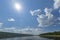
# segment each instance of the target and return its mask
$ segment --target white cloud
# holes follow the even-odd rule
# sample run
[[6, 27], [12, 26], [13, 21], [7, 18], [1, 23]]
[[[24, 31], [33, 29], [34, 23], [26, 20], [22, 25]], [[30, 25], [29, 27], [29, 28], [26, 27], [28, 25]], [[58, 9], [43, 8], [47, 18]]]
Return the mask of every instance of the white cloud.
[[[41, 10], [40, 11], [34, 10], [34, 11], [30, 11], [31, 14], [32, 14], [32, 17], [34, 15], [34, 16], [37, 16], [38, 27], [47, 27], [52, 25], [57, 25], [57, 24], [60, 24], [60, 22], [58, 23], [57, 21], [59, 20], [60, 21], [60, 17], [55, 17], [55, 15], [52, 14], [52, 11], [55, 10], [51, 8], [49, 9], [49, 8], [45, 8], [44, 11], [46, 13], [42, 14]], [[54, 8], [59, 8], [60, 6], [59, 7], [56, 7], [54, 6]], [[57, 1], [58, 4], [58, 1], [60, 1], [60, 0], [54, 0]], [[60, 13], [60, 10], [59, 10], [59, 13]], [[54, 5], [56, 5], [56, 3]], [[59, 4], [60, 5], [60, 4]], [[57, 5], [58, 6], [58, 5]], [[55, 23], [56, 22], [56, 23]]]
[[1, 31], [3, 32], [5, 30], [1, 29], [0, 30]]
[[30, 11], [30, 12], [32, 16], [37, 15], [39, 15], [41, 11], [40, 9], [36, 9], [38, 10]]
[[39, 24], [38, 26], [41, 27], [46, 27], [52, 25], [54, 22], [54, 16], [51, 12], [54, 10], [51, 8], [49, 9], [47, 8], [44, 9], [45, 14], [43, 14], [42, 15], [41, 10], [37, 9], [39, 10], [30, 11], [30, 13], [33, 15], [31, 16], [36, 15], [37, 16], [37, 20]]
[[50, 9], [46, 8], [43, 10], [47, 13], [51, 13], [53, 9], [51, 7]]
[[60, 21], [58, 24], [60, 25]]
[[53, 14], [51, 14], [51, 13], [53, 9], [51, 7], [50, 9], [46, 8], [44, 10], [45, 14], [48, 18], [48, 19], [52, 18], [51, 19], [53, 18]]
[[20, 29], [20, 32], [24, 34], [30, 34], [37, 35], [41, 33], [42, 31], [42, 29], [38, 28], [22, 28], [24, 29]]
[[59, 22], [60, 21], [60, 17], [58, 17]]
[[59, 12], [60, 14], [60, 9]]
[[0, 29], [2, 27], [3, 23], [0, 23]]
[[60, 0], [54, 0], [54, 9], [58, 9], [60, 6]]
[[16, 20], [13, 18], [9, 18], [8, 21], [13, 22]]
[[39, 24], [39, 27], [46, 27], [51, 25], [55, 22], [53, 22], [53, 17], [50, 17], [43, 14], [39, 15], [41, 16], [38, 16], [37, 20]]
[[42, 29], [40, 28], [29, 28], [31, 27], [24, 28], [20, 28], [18, 29], [14, 27], [10, 27], [8, 28], [0, 29], [0, 31], [7, 32], [17, 33], [24, 34], [30, 34], [37, 35], [41, 33], [42, 31]]
[[11, 27], [9, 28], [5, 28], [5, 30], [16, 29], [15, 27]]
[[2, 29], [6, 32], [14, 32], [15, 29], [16, 31], [16, 28], [14, 27], [10, 27]]

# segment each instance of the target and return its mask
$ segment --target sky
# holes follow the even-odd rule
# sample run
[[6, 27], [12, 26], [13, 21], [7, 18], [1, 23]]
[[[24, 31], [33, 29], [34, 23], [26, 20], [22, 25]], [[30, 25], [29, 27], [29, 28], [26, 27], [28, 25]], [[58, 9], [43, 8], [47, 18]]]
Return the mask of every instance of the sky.
[[9, 32], [19, 33], [26, 34], [32, 34], [37, 35], [45, 32], [49, 32], [60, 31], [60, 0], [0, 0], [0, 31]]

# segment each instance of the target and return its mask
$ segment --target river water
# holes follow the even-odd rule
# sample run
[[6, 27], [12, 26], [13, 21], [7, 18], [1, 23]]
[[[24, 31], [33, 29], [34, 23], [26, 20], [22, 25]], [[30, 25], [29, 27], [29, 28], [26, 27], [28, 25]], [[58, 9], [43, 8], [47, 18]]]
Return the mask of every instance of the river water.
[[1, 40], [55, 40], [53, 39], [44, 38], [37, 36], [28, 36], [26, 37], [20, 37], [10, 38], [0, 39]]

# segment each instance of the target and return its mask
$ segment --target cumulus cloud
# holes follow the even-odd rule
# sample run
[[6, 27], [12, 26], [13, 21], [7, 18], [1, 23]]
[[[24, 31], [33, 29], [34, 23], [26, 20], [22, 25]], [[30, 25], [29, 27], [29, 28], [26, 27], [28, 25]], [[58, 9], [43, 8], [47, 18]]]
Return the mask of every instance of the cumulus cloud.
[[60, 21], [60, 17], [58, 17], [59, 22]]
[[34, 15], [38, 15], [42, 12], [40, 11], [42, 10], [38, 9], [33, 11], [31, 9], [30, 12], [33, 17]]
[[5, 28], [6, 30], [15, 29], [17, 29], [15, 27], [11, 27], [9, 28]]
[[54, 0], [54, 9], [58, 9], [60, 6], [60, 0]]
[[60, 9], [59, 12], [60, 14]]
[[24, 28], [20, 28], [18, 29], [14, 27], [10, 27], [8, 28], [0, 29], [0, 31], [9, 32], [15, 33], [26, 34], [30, 34], [37, 35], [41, 33], [42, 31], [42, 29], [40, 28], [29, 28], [31, 27]]
[[9, 32], [14, 32], [15, 29], [16, 31], [16, 28], [14, 27], [7, 27], [9, 28], [4, 28], [4, 31]]
[[9, 18], [8, 21], [13, 22], [16, 20], [13, 18]]
[[21, 33], [28, 34], [32, 34], [37, 35], [41, 33], [42, 31], [41, 30], [43, 29], [37, 28], [24, 28], [20, 30]]
[[[38, 26], [41, 27], [46, 27], [52, 25], [54, 23], [53, 18], [50, 17], [43, 14], [39, 15], [41, 16], [38, 16], [37, 20], [39, 24]], [[48, 17], [49, 17], [49, 18], [48, 19]]]
[[47, 13], [51, 13], [53, 9], [51, 7], [50, 9], [46, 8], [43, 10]]
[[[42, 13], [39, 13], [39, 11], [35, 12], [36, 10], [33, 11], [33, 12], [30, 12], [31, 14], [33, 13], [35, 15], [38, 14], [37, 16], [39, 17], [37, 17], [37, 21], [38, 21], [39, 25], [38, 25], [39, 27], [46, 27], [52, 25], [54, 23], [54, 15], [51, 13], [53, 10], [52, 8], [49, 9], [48, 8], [46, 8], [44, 10], [45, 13], [43, 14]], [[40, 11], [41, 12], [41, 11]]]
[[60, 25], [60, 21], [58, 24]]

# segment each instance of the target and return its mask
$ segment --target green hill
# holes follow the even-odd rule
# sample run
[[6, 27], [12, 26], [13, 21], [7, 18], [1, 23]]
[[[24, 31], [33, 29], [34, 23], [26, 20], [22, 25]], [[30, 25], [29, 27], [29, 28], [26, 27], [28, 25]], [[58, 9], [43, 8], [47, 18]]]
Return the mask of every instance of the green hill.
[[28, 36], [32, 36], [33, 35], [27, 34], [22, 34], [14, 33], [4, 32], [0, 32], [0, 38], [5, 38], [16, 37]]
[[60, 31], [57, 32], [56, 30], [55, 32], [43, 33], [39, 35], [60, 35]]
[[55, 32], [43, 33], [38, 36], [49, 38], [60, 38], [60, 31], [55, 31]]

